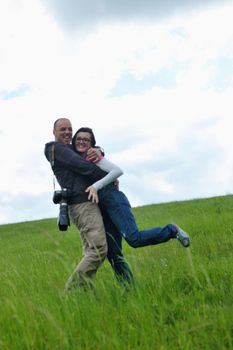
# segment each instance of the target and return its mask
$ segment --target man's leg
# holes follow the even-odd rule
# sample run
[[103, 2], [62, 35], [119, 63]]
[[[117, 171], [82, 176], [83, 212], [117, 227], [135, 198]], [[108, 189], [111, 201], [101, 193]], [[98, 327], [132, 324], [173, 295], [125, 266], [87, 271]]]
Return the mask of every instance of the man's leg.
[[122, 237], [120, 233], [112, 222], [106, 211], [101, 211], [103, 217], [108, 247], [108, 252], [107, 256], [110, 263], [114, 271], [116, 277], [119, 282], [123, 284], [128, 286], [134, 283], [133, 275], [129, 266], [123, 255], [122, 248]]
[[89, 202], [86, 202], [78, 204], [70, 205], [69, 210], [70, 215], [74, 223], [78, 229], [83, 243], [83, 257], [82, 259], [68, 280], [66, 284], [66, 288], [69, 289], [74, 286], [78, 284], [81, 286], [86, 286], [91, 284], [94, 276], [107, 255], [107, 245], [104, 225], [101, 213], [99, 208], [97, 204]]

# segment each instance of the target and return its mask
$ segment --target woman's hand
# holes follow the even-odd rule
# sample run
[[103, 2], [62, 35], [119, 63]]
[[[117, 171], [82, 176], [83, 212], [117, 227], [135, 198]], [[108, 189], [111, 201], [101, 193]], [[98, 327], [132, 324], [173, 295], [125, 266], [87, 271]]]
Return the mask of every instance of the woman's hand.
[[85, 190], [85, 192], [89, 192], [88, 199], [89, 200], [93, 201], [91, 202], [93, 203], [97, 203], [99, 202], [97, 190], [94, 188], [96, 187], [90, 186]]

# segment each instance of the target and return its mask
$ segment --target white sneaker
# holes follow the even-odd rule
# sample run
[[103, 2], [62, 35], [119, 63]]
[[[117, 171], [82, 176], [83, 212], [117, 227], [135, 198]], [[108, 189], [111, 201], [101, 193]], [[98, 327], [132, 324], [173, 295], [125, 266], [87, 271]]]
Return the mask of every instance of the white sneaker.
[[175, 227], [177, 231], [176, 237], [179, 242], [185, 247], [188, 247], [190, 244], [190, 239], [187, 233], [178, 226], [179, 225], [173, 224]]

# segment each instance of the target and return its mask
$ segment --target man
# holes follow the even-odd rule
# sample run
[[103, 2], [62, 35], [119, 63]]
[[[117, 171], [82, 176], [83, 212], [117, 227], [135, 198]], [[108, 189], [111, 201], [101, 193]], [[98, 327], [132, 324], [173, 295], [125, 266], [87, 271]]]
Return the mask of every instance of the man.
[[[70, 144], [72, 139], [72, 125], [68, 118], [60, 118], [54, 122], [53, 133], [56, 141], [45, 144], [45, 155], [47, 159], [51, 163], [52, 169], [60, 186], [67, 189], [68, 197], [69, 212], [72, 219], [79, 231], [83, 244], [83, 257], [73, 273], [67, 282], [66, 287], [68, 289], [77, 284], [81, 286], [89, 285], [106, 256], [110, 262], [118, 279], [123, 282], [132, 283], [133, 277], [128, 265], [123, 256], [121, 247], [122, 239], [120, 234], [107, 215], [104, 215], [104, 224], [98, 205], [88, 200], [88, 195], [85, 191], [88, 186], [95, 181], [100, 179], [107, 174], [94, 164], [84, 159], [74, 152]], [[95, 161], [101, 155], [98, 150], [91, 148], [88, 153], [89, 160]]]

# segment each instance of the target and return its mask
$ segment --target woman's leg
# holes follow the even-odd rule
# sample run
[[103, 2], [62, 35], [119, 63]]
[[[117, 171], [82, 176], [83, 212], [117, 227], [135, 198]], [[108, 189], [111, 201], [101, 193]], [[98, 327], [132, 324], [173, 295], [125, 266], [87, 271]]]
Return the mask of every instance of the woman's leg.
[[134, 284], [133, 275], [129, 266], [123, 255], [122, 248], [122, 238], [121, 234], [113, 223], [108, 215], [105, 210], [101, 210], [104, 222], [108, 247], [108, 252], [107, 257], [114, 271], [116, 277], [119, 282], [126, 286]]
[[163, 227], [156, 227], [151, 229], [139, 231], [129, 202], [126, 196], [114, 186], [110, 185], [111, 186], [107, 186], [99, 191], [99, 197], [101, 205], [106, 211], [117, 228], [130, 246], [134, 247], [134, 248], [163, 243], [171, 239], [177, 237], [177, 225], [169, 224]]

